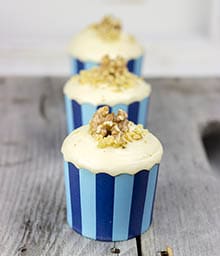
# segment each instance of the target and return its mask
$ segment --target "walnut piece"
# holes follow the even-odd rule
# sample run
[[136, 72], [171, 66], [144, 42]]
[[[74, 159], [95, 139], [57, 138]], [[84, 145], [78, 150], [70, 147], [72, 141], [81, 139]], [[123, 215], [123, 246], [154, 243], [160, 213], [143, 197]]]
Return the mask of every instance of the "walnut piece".
[[94, 28], [98, 35], [104, 40], [110, 41], [114, 41], [119, 39], [122, 27], [121, 24], [120, 20], [112, 16], [106, 16], [98, 23], [92, 24], [91, 27]]
[[83, 70], [80, 72], [79, 79], [80, 84], [90, 84], [94, 86], [97, 86], [105, 84], [108, 86], [111, 86], [114, 90], [119, 91], [123, 89], [125, 89], [135, 85], [135, 80], [136, 82], [139, 78], [133, 74], [129, 72], [126, 65], [126, 61], [121, 57], [116, 57], [116, 59], [110, 59], [108, 55], [107, 55], [102, 58], [100, 66], [98, 67], [93, 68], [89, 70]]
[[136, 125], [127, 119], [127, 113], [120, 109], [116, 115], [113, 113], [109, 113], [109, 109], [108, 105], [103, 107], [99, 108], [95, 114], [90, 122], [90, 128], [89, 130], [91, 135], [95, 138], [98, 143], [98, 147], [102, 148], [111, 146], [112, 147], [125, 147], [127, 143], [131, 142], [135, 140], [141, 140], [145, 134], [147, 130], [143, 129], [142, 125]]

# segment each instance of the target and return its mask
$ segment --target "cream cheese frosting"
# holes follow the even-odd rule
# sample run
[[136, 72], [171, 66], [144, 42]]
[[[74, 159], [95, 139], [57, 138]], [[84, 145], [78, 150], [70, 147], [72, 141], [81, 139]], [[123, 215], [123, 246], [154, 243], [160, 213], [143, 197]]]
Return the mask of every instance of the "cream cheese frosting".
[[118, 104], [129, 104], [136, 101], [139, 101], [150, 95], [151, 91], [151, 86], [142, 79], [138, 79], [135, 81], [135, 85], [120, 91], [116, 91], [111, 87], [106, 84], [98, 85], [100, 86], [95, 87], [89, 84], [85, 84], [81, 85], [79, 81], [79, 76], [75, 76], [68, 81], [64, 87], [64, 94], [70, 98], [76, 100], [79, 104], [88, 103], [95, 105], [104, 104], [111, 106]]
[[94, 28], [92, 27], [88, 27], [82, 31], [76, 36], [72, 40], [69, 46], [68, 50], [71, 55], [84, 61], [90, 61], [99, 62], [104, 55], [108, 54], [112, 59], [119, 55], [126, 59], [126, 60], [133, 59], [140, 57], [143, 53], [143, 49], [141, 45], [136, 41], [134, 37], [123, 32], [121, 32], [118, 39], [112, 41], [104, 40], [98, 36]]
[[154, 135], [149, 132], [147, 132], [141, 140], [133, 141], [127, 144], [125, 148], [120, 147], [116, 148], [111, 147], [101, 148], [97, 147], [97, 142], [89, 132], [89, 125], [80, 127], [67, 136], [63, 143], [61, 151], [63, 154], [65, 161], [73, 163], [77, 168], [83, 168], [91, 171], [94, 173], [99, 173], [103, 172], [115, 176], [124, 173], [130, 174], [132, 175], [136, 173], [141, 170], [150, 170], [155, 164], [159, 164], [163, 153], [163, 149], [161, 143]]

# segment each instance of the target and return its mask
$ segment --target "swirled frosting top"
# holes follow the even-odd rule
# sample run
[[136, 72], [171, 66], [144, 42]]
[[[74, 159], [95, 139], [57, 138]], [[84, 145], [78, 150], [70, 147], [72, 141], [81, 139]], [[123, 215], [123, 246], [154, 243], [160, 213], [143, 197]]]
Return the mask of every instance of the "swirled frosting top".
[[108, 16], [103, 18], [99, 23], [92, 24], [83, 30], [71, 40], [69, 47], [69, 53], [73, 56], [83, 61], [90, 61], [99, 62], [104, 55], [108, 54], [112, 59], [119, 55], [123, 56], [126, 60], [138, 58], [143, 54], [143, 50], [142, 46], [138, 43], [134, 37], [122, 31], [121, 23], [117, 19]]

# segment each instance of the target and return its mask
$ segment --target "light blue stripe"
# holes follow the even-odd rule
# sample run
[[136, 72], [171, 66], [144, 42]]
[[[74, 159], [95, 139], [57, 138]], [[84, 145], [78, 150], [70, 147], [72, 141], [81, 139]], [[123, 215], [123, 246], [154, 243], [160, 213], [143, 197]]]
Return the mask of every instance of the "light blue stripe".
[[83, 125], [88, 124], [92, 117], [96, 111], [96, 106], [91, 105], [93, 104], [89, 104], [85, 103], [87, 104], [82, 104], [81, 107], [82, 115], [82, 119]]
[[67, 221], [68, 223], [71, 227], [72, 229], [72, 209], [71, 205], [70, 190], [69, 176], [69, 172], [68, 163], [66, 162], [64, 162], [64, 169], [65, 185], [66, 197], [67, 213]]
[[112, 112], [117, 113], [119, 109], [121, 109], [125, 111], [126, 112], [128, 112], [128, 105], [122, 104], [118, 104], [112, 107]]
[[132, 200], [132, 193], [133, 189], [134, 175], [123, 174], [115, 177], [114, 199], [114, 203], [113, 224], [112, 241], [126, 240], [128, 239], [128, 235], [130, 218], [130, 212]]
[[142, 233], [148, 229], [150, 225], [151, 219], [151, 212], [153, 209], [152, 207], [154, 196], [157, 177], [157, 174], [159, 166], [158, 165], [154, 165], [154, 166], [150, 171], [148, 179], [148, 182], [146, 196], [144, 210], [142, 223], [141, 232]]
[[75, 58], [71, 58], [71, 74], [75, 75], [76, 73], [77, 75], [77, 66], [76, 59]]
[[138, 121], [139, 124], [141, 124], [145, 127], [146, 127], [146, 123], [148, 110], [147, 111], [148, 103], [149, 98], [145, 98], [140, 102], [139, 106]]
[[90, 69], [94, 67], [98, 66], [98, 63], [94, 62], [85, 62], [84, 65], [85, 65], [85, 69]]
[[74, 127], [73, 122], [73, 113], [71, 99], [69, 99], [65, 94], [65, 105], [66, 111], [67, 127], [67, 131], [69, 134], [72, 130], [73, 132]]
[[135, 73], [137, 76], [141, 76], [141, 72], [142, 66], [143, 56], [141, 56], [135, 60], [134, 69], [135, 69]]
[[80, 191], [81, 209], [82, 233], [83, 235], [91, 238], [96, 239], [96, 175], [85, 169], [80, 169]]

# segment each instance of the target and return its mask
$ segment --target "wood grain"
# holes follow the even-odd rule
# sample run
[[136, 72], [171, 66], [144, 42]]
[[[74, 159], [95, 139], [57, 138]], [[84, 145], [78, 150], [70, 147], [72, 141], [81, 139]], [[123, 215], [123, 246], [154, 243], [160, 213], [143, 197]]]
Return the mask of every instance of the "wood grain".
[[[82, 237], [70, 229], [66, 223], [66, 215], [63, 174], [63, 162], [60, 150], [61, 144], [65, 136], [65, 118], [62, 91], [62, 87], [66, 79], [64, 78], [52, 78], [2, 78], [0, 81], [0, 114], [1, 118], [0, 133], [0, 256], [23, 255], [31, 255], [35, 256], [44, 255], [111, 255], [110, 250], [114, 243], [97, 242]], [[136, 240], [134, 239], [127, 242], [117, 243], [121, 250], [121, 255], [137, 255]]]
[[[49, 255], [111, 255], [110, 250], [113, 244], [93, 241], [82, 237], [74, 232], [67, 226], [65, 218], [65, 204], [62, 157], [60, 151], [60, 147], [65, 135], [65, 118], [62, 91], [62, 87], [67, 78], [32, 77], [28, 78], [13, 78], [1, 77], [0, 82], [0, 113], [1, 117], [0, 128], [0, 256], [15, 255], [30, 256]], [[220, 121], [220, 79], [154, 79], [149, 81], [153, 84], [153, 90], [149, 115], [149, 128], [162, 140], [164, 147], [164, 156], [161, 164], [156, 201], [153, 224], [149, 231], [141, 236], [141, 247], [143, 256], [155, 256], [157, 250], [163, 250], [167, 244], [174, 248], [175, 256], [212, 256], [220, 254], [220, 170], [211, 168], [205, 154], [201, 139], [202, 129], [211, 121]], [[136, 241], [134, 239], [127, 242], [118, 243], [122, 253], [120, 255], [137, 255]]]
[[156, 201], [153, 224], [150, 230], [141, 237], [142, 247], [142, 252], [144, 256], [155, 256], [155, 251], [164, 249], [168, 245], [173, 247], [176, 256], [200, 256], [198, 255], [210, 256], [219, 255], [220, 247], [220, 165], [217, 171], [211, 168], [206, 156], [201, 139], [203, 129], [210, 122], [215, 121], [220, 122], [220, 79], [174, 79], [172, 80], [152, 80], [153, 92], [151, 103], [149, 127], [161, 140], [164, 146], [164, 155], [161, 164]]

